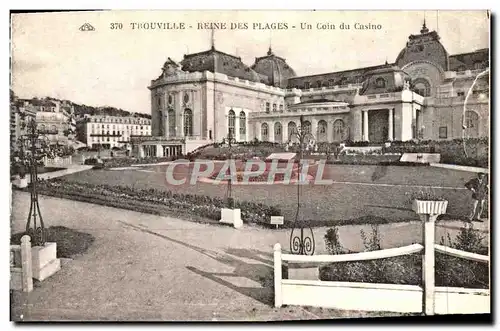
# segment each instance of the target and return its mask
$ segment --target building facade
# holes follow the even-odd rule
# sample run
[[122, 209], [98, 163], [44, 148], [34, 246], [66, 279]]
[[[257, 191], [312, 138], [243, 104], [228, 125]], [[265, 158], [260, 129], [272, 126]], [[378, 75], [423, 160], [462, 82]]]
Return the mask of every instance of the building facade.
[[152, 81], [150, 87], [151, 94], [152, 136], [134, 142], [135, 151], [139, 156], [150, 155], [163, 156], [189, 152], [202, 145], [222, 140], [230, 134], [238, 141], [258, 140], [285, 143], [294, 139], [293, 133], [300, 124], [299, 118], [303, 115], [303, 125], [314, 137], [317, 142], [365, 141], [375, 144], [396, 140], [429, 139], [435, 140], [489, 136], [489, 48], [463, 54], [449, 55], [436, 32], [428, 30], [424, 24], [419, 34], [409, 36], [407, 43], [394, 62], [371, 67], [299, 77], [283, 58], [274, 54], [270, 48], [267, 55], [257, 58], [252, 66], [247, 66], [238, 57], [218, 51], [213, 45], [209, 51], [185, 55], [181, 62], [177, 63], [169, 58], [164, 65], [160, 77]]
[[139, 137], [146, 136], [151, 136], [151, 120], [146, 118], [132, 116], [128, 117], [97, 115], [87, 115], [77, 121], [77, 134], [78, 140], [86, 144], [88, 147], [109, 149], [114, 147], [131, 149], [130, 139], [135, 136]]
[[33, 98], [35, 99], [18, 99], [18, 107], [25, 109], [31, 109], [31, 111], [35, 113], [35, 117], [37, 124], [38, 131], [46, 137], [51, 144], [57, 144], [69, 146], [72, 146], [74, 143], [76, 127], [76, 122], [74, 116], [74, 109], [71, 103], [47, 98], [43, 99]]
[[16, 99], [10, 101], [10, 146], [14, 149], [18, 147], [18, 142], [20, 137], [27, 133], [26, 123], [30, 120], [34, 120], [36, 116], [36, 109], [29, 104], [21, 100]]

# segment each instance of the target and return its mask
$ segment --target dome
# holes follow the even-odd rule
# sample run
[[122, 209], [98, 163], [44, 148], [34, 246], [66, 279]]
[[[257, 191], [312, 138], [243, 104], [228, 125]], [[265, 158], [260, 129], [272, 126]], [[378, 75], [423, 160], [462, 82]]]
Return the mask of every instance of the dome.
[[212, 47], [212, 49], [203, 52], [185, 55], [180, 64], [182, 65], [182, 71], [193, 72], [200, 72], [207, 71], [221, 73], [231, 77], [234, 77], [255, 82], [262, 82], [263, 78], [256, 72], [244, 64], [240, 59], [242, 58], [219, 51]]
[[270, 47], [267, 55], [262, 57], [256, 58], [254, 65], [251, 67], [255, 72], [268, 78], [268, 85], [270, 85], [282, 88], [286, 88], [288, 79], [296, 76], [295, 71], [287, 64], [285, 59], [275, 55]]

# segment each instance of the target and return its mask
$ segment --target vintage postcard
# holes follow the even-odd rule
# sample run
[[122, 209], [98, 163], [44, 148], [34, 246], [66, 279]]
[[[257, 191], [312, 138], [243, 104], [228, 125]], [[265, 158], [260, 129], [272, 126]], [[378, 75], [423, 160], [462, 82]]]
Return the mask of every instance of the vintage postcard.
[[10, 285], [11, 321], [241, 321], [328, 320], [417, 316], [424, 321], [434, 315], [473, 315], [491, 320], [490, 265], [490, 11], [468, 11], [244, 11], [101, 11], [11, 12], [10, 159], [11, 200]]

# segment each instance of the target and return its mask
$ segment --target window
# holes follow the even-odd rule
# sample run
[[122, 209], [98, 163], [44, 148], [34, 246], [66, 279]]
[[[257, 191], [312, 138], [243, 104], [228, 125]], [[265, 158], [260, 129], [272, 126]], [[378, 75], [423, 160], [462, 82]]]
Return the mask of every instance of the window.
[[420, 78], [419, 78], [414, 81], [414, 92], [422, 96], [426, 97], [430, 96], [431, 92], [430, 84], [429, 83], [426, 79]]
[[328, 81], [328, 85], [329, 87], [333, 87], [334, 85], [334, 81], [335, 80], [331, 79]]
[[[347, 79], [346, 77], [342, 77], [340, 81], [340, 85], [346, 85], [347, 83]], [[384, 84], [385, 86], [385, 81]]]
[[385, 88], [386, 84], [385, 80], [382, 78], [380, 77], [376, 79], [375, 84], [377, 88]]
[[235, 135], [235, 113], [231, 108], [228, 113], [228, 134], [232, 137], [236, 136]]
[[[185, 109], [184, 114], [184, 135], [187, 136], [192, 136], [193, 134], [192, 112], [190, 109]], [[141, 129], [142, 131], [142, 127], [141, 125]]]
[[304, 121], [302, 125], [302, 128], [301, 128], [305, 135], [306, 132], [307, 133], [311, 133], [311, 122], [307, 121]]
[[176, 124], [175, 113], [173, 109], [169, 109], [168, 112], [168, 124], [169, 136], [176, 136]]
[[479, 136], [479, 117], [477, 113], [469, 110], [465, 112], [465, 117], [466, 137], [469, 138], [474, 138]]
[[184, 103], [188, 103], [189, 101], [189, 96], [186, 92], [184, 95]]
[[445, 126], [441, 127], [439, 127], [439, 138], [442, 139], [446, 139], [447, 137], [447, 127]]
[[245, 141], [246, 139], [246, 115], [244, 111], [241, 111], [239, 117], [239, 122], [240, 126], [239, 127], [240, 139], [241, 141]]
[[321, 88], [322, 86], [322, 82], [321, 81], [317, 81], [316, 84], [318, 88]]
[[270, 113], [270, 103], [268, 102], [266, 102], [266, 113]]
[[282, 127], [281, 123], [277, 122], [276, 122], [274, 126], [274, 142], [282, 143]]
[[263, 123], [261, 126], [261, 135], [262, 141], [268, 141], [268, 136], [269, 132], [268, 131], [268, 127], [267, 123]]
[[343, 121], [344, 120], [338, 119], [334, 121], [333, 126], [333, 141], [340, 141], [344, 140], [344, 129], [345, 125]]
[[273, 104], [273, 112], [276, 112], [277, 110], [277, 106], [274, 102]]
[[282, 112], [283, 112], [284, 107], [283, 104], [280, 104], [279, 107], [279, 111]]
[[310, 87], [310, 83], [309, 82], [305, 82], [304, 85], [304, 89], [309, 89]]
[[295, 134], [297, 131], [297, 127], [295, 123], [295, 122], [292, 121], [288, 123], [288, 138], [289, 140], [296, 139], [296, 135]]
[[319, 142], [325, 142], [328, 140], [327, 137], [327, 122], [323, 120], [321, 120], [318, 122], [318, 126], [317, 139]]
[[474, 69], [477, 70], [482, 68], [482, 62], [478, 61], [476, 62], [474, 62]]
[[457, 92], [457, 96], [465, 96], [465, 92], [461, 91], [462, 92]]

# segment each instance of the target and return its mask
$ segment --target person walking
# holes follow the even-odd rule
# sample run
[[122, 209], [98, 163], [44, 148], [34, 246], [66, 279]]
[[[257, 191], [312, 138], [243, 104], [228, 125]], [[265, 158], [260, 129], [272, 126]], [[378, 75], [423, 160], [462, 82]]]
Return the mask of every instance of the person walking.
[[481, 217], [483, 211], [485, 199], [487, 198], [488, 194], [488, 182], [487, 177], [485, 173], [478, 173], [477, 177], [472, 179], [465, 184], [466, 188], [472, 191], [473, 207], [472, 213], [469, 218], [469, 221], [477, 221], [482, 222]]

